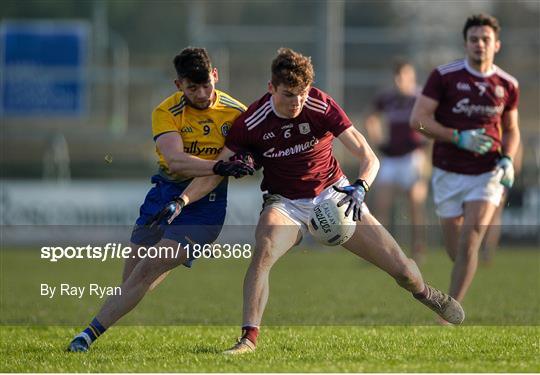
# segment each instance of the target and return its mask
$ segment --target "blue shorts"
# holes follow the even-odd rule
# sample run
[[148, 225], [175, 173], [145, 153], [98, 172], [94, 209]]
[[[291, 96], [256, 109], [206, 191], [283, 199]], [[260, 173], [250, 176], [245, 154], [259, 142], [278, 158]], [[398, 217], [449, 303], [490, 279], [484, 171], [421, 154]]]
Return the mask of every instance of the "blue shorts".
[[192, 180], [178, 183], [170, 181], [159, 175], [154, 175], [151, 180], [155, 185], [148, 193], [140, 209], [140, 215], [135, 224], [131, 238], [132, 243], [144, 246], [152, 246], [156, 244], [162, 239], [170, 239], [178, 242], [183, 245], [196, 243], [201, 245], [214, 242], [217, 238], [222, 228], [226, 213], [228, 180], [224, 179], [216, 189], [200, 200], [192, 204], [187, 205], [171, 224], [163, 223], [152, 228], [147, 225], [148, 221], [157, 213], [163, 209], [167, 203], [180, 195]]

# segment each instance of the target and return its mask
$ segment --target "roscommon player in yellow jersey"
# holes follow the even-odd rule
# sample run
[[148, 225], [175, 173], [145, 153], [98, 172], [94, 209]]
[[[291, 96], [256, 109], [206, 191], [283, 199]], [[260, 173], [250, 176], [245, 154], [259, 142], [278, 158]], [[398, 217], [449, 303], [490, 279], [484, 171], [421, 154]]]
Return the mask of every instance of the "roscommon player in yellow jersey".
[[[185, 204], [178, 197], [194, 177], [214, 175], [241, 177], [247, 174], [253, 174], [253, 168], [239, 160], [229, 161], [214, 160], [223, 148], [226, 136], [233, 122], [246, 108], [242, 103], [215, 88], [218, 78], [217, 68], [213, 67], [206, 50], [202, 48], [186, 48], [173, 59], [177, 75], [175, 82], [178, 91], [164, 100], [152, 113], [152, 130], [159, 162], [159, 172], [152, 177], [153, 188], [149, 191], [143, 204], [131, 237], [132, 245], [136, 256], [139, 246], [167, 246], [177, 249], [179, 244], [184, 245], [191, 243], [204, 244], [214, 242], [220, 232], [225, 218], [227, 187], [227, 178], [200, 201], [185, 208], [182, 214], [169, 223], [163, 223], [167, 218], [158, 214], [171, 205], [181, 210]], [[67, 349], [74, 352], [87, 351], [92, 343], [108, 328], [135, 307], [151, 287], [156, 284], [172, 269], [182, 264], [192, 267], [185, 251], [181, 251], [173, 257], [154, 258], [126, 258], [120, 295], [109, 297], [89, 326], [74, 338]]]

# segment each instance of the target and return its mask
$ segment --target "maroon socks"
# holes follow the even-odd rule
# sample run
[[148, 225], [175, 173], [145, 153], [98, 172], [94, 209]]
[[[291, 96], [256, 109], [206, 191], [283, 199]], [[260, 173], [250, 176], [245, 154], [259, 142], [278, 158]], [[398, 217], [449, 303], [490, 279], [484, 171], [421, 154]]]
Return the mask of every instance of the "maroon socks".
[[241, 337], [249, 339], [253, 344], [256, 344], [257, 338], [259, 334], [259, 327], [245, 326], [241, 328], [243, 333]]

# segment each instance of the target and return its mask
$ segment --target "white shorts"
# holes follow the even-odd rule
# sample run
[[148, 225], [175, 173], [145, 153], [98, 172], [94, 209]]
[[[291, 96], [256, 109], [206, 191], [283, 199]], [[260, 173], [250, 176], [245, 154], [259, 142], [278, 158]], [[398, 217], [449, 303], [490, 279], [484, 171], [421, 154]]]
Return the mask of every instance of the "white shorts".
[[382, 157], [381, 166], [375, 182], [379, 184], [397, 185], [406, 190], [408, 190], [418, 181], [422, 178], [425, 156], [423, 150], [416, 150], [402, 156], [394, 157]]
[[[336, 198], [340, 199], [344, 197], [344, 194], [336, 191], [330, 186], [322, 191], [318, 196], [313, 198], [289, 199], [278, 194], [266, 195], [265, 196], [264, 208], [271, 207], [276, 209], [293, 221], [298, 226], [304, 235], [307, 230], [307, 224], [314, 206], [323, 200], [330, 198]], [[340, 187], [349, 185], [351, 184], [345, 176], [333, 184]], [[362, 208], [362, 213], [370, 213], [364, 202]]]
[[504, 187], [500, 183], [500, 175], [495, 171], [491, 171], [477, 175], [467, 175], [450, 172], [434, 167], [433, 169], [432, 182], [436, 212], [439, 217], [444, 218], [463, 216], [463, 203], [471, 201], [487, 201], [493, 203], [496, 207], [500, 204], [504, 191]]

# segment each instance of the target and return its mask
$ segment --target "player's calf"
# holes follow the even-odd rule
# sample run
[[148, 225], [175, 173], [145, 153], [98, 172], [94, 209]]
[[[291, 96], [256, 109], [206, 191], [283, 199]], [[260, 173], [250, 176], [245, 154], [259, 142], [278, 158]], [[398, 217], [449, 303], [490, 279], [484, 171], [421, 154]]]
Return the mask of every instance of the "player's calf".
[[115, 323], [116, 321], [128, 312], [139, 302], [150, 287], [161, 275], [185, 261], [185, 256], [168, 259], [154, 259], [146, 258], [141, 260], [131, 273], [128, 279], [123, 283], [121, 287], [126, 297], [122, 296], [116, 297], [121, 299], [107, 300], [96, 318], [93, 319], [86, 329], [79, 334], [73, 339], [68, 347], [68, 351], [73, 352], [86, 352], [94, 341], [106, 331], [104, 324], [108, 327]]
[[402, 287], [407, 290], [414, 293], [416, 291], [422, 289], [424, 284], [422, 276], [415, 261], [405, 257], [403, 257], [396, 267], [396, 269], [391, 273], [397, 283]]
[[[136, 254], [131, 257], [126, 258], [124, 262], [124, 266], [122, 276], [122, 282], [124, 282], [128, 279], [131, 274], [133, 270], [141, 260], [141, 258], [137, 255], [137, 251]], [[132, 242], [131, 246], [132, 250], [133, 248], [138, 249], [140, 245], [133, 244]]]

